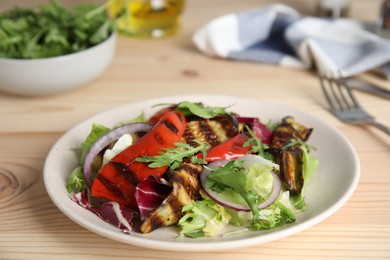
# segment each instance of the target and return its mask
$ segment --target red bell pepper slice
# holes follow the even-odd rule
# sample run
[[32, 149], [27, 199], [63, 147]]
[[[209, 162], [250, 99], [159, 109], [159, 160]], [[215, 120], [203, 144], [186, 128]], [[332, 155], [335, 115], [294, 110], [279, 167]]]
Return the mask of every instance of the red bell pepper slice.
[[245, 134], [241, 133], [223, 143], [212, 148], [207, 151], [207, 154], [205, 159], [208, 163], [209, 162], [220, 160], [230, 160], [238, 158], [249, 152], [251, 150], [251, 146], [249, 145], [244, 147], [245, 142], [248, 141], [249, 137]]
[[171, 105], [173, 106], [165, 107], [159, 110], [149, 118], [148, 122], [155, 124], [167, 113], [176, 109], [176, 105]]
[[175, 111], [171, 111], [162, 116], [155, 126], [135, 143], [117, 155], [101, 168], [91, 187], [92, 196], [101, 199], [111, 201], [115, 201], [130, 208], [137, 209], [137, 205], [135, 197], [135, 188], [136, 184], [150, 176], [153, 176], [158, 179], [164, 174], [169, 166], [164, 166], [157, 168], [149, 168], [147, 163], [134, 161], [138, 157], [146, 155], [151, 156], [158, 155], [158, 152], [165, 148], [173, 147], [175, 142], [179, 141], [183, 135], [186, 127], [186, 119], [182, 113]]

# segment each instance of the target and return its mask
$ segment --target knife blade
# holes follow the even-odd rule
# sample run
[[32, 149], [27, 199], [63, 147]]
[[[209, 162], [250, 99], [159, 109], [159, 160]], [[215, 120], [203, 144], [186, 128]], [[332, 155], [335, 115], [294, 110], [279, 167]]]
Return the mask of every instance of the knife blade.
[[390, 90], [377, 86], [365, 81], [355, 78], [351, 78], [347, 80], [347, 84], [349, 88], [358, 90], [367, 93], [383, 98], [388, 99], [390, 99]]

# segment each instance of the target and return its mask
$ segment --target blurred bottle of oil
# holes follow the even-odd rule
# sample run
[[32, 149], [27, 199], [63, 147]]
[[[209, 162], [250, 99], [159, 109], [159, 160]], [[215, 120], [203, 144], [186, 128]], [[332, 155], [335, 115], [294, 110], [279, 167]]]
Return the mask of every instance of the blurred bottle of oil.
[[380, 16], [380, 22], [379, 20], [380, 29], [390, 31], [390, 0], [383, 0], [381, 5]]
[[123, 34], [134, 37], [147, 38], [160, 38], [174, 35], [180, 29], [180, 17], [185, 5], [185, 0], [108, 0], [108, 10], [110, 17], [117, 17], [117, 23], [118, 31]]

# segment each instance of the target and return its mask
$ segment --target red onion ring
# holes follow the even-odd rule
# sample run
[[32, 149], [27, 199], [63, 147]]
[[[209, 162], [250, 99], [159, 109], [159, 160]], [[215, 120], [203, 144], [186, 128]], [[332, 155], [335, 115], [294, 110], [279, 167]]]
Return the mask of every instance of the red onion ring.
[[138, 132], [148, 132], [153, 126], [153, 124], [147, 123], [142, 123], [136, 122], [138, 123], [133, 123], [124, 125], [113, 129], [102, 136], [91, 146], [84, 160], [83, 165], [83, 171], [85, 179], [90, 189], [92, 186], [93, 181], [92, 178], [92, 167], [94, 159], [106, 146], [112, 142], [117, 140], [124, 134], [130, 134]]
[[[212, 200], [221, 205], [227, 208], [238, 211], [246, 211], [248, 212], [252, 210], [246, 205], [239, 204], [226, 200], [222, 198], [215, 192], [210, 189], [206, 188], [206, 181], [207, 177], [210, 172], [207, 168], [204, 168], [200, 176], [200, 181], [203, 188], [205, 192]], [[267, 199], [267, 200], [258, 205], [258, 209], [263, 209], [269, 207], [273, 203], [274, 203], [279, 196], [281, 191], [282, 185], [279, 177], [274, 171], [270, 171], [273, 176], [272, 193]], [[208, 164], [207, 167], [213, 169], [221, 166], [222, 167], [228, 163], [228, 160], [224, 160], [222, 161], [216, 161]], [[246, 155], [240, 158], [252, 162], [252, 165], [256, 155]], [[261, 162], [263, 159], [259, 157]]]

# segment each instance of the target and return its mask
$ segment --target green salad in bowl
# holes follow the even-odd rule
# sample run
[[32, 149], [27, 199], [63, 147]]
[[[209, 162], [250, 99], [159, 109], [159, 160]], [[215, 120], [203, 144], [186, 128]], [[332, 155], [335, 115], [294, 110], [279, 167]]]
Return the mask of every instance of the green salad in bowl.
[[39, 5], [35, 7], [22, 7], [16, 6], [0, 13], [0, 90], [11, 93], [26, 95], [41, 95], [54, 94], [85, 85], [98, 77], [109, 66], [115, 51], [115, 21], [108, 17], [106, 4], [100, 5], [87, 3], [65, 8], [58, 0], [53, 0], [49, 3]]

